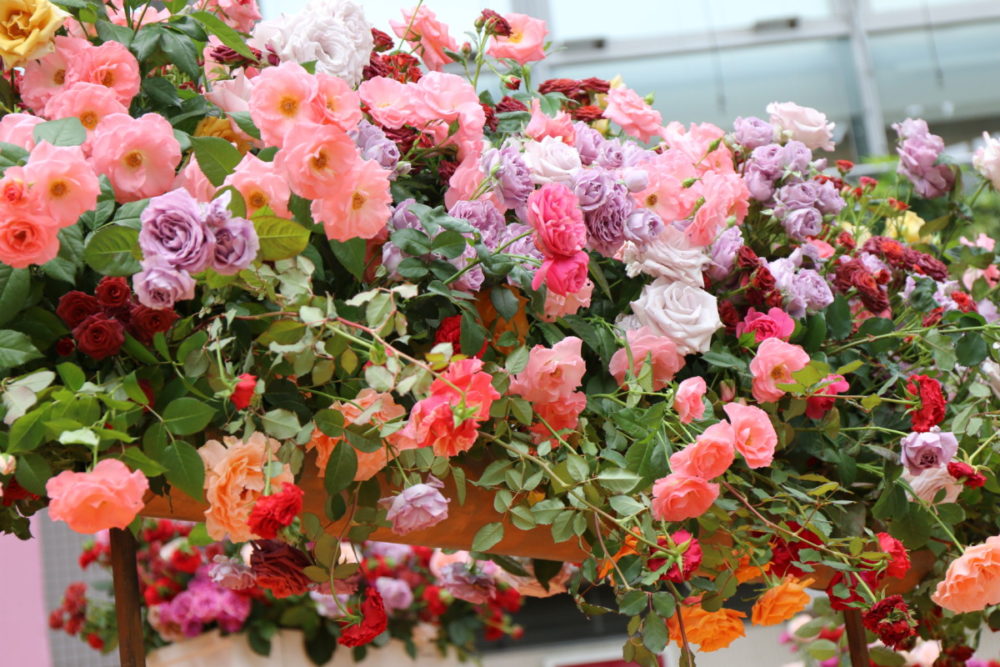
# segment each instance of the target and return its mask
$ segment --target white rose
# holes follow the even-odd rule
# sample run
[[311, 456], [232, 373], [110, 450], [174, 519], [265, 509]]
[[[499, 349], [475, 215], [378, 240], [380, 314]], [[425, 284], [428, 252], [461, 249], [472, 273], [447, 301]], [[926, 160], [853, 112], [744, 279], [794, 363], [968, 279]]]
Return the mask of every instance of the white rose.
[[1000, 398], [1000, 365], [990, 359], [986, 359], [980, 364], [980, 369], [986, 379], [988, 384], [998, 398]]
[[270, 47], [282, 61], [292, 61], [300, 63], [316, 61], [316, 73], [323, 73], [341, 77], [354, 87], [361, 81], [363, 67], [368, 64], [373, 46], [372, 27], [365, 17], [361, 6], [351, 0], [311, 0], [300, 13], [272, 20], [260, 22], [254, 29], [251, 44], [265, 52]]
[[945, 489], [945, 495], [941, 503], [954, 503], [963, 489], [963, 485], [948, 473], [947, 466], [923, 469], [920, 474], [915, 476], [904, 470], [902, 476], [912, 488], [917, 497], [926, 502], [933, 504], [936, 496], [941, 489]]
[[770, 122], [789, 138], [800, 141], [812, 150], [821, 148], [828, 151], [833, 150], [834, 146], [832, 135], [835, 124], [828, 121], [825, 114], [813, 108], [803, 107], [791, 102], [781, 103], [773, 102], [765, 108], [770, 115]]
[[941, 645], [940, 641], [926, 641], [919, 638], [914, 648], [910, 651], [902, 651], [898, 652], [903, 656], [906, 665], [910, 667], [931, 667], [940, 655], [941, 651]]
[[7, 454], [0, 454], [0, 474], [7, 475], [11, 475], [15, 473], [17, 460], [14, 456]]
[[972, 160], [974, 168], [985, 178], [991, 181], [995, 189], [1000, 190], [1000, 140], [993, 138], [985, 131], [983, 134], [985, 145], [977, 150], [974, 155]]
[[547, 136], [540, 141], [530, 141], [525, 144], [523, 156], [526, 165], [531, 173], [532, 181], [541, 185], [553, 182], [570, 183], [574, 173], [582, 167], [581, 159], [578, 151], [573, 147], [563, 143], [559, 138]]
[[663, 278], [659, 278], [644, 287], [639, 299], [631, 304], [633, 311], [641, 324], [648, 327], [657, 335], [668, 337], [675, 343], [679, 352], [685, 354], [705, 352], [709, 349], [713, 333], [722, 325], [718, 313], [716, 297], [701, 289], [681, 282], [671, 282]]
[[697, 287], [704, 286], [703, 272], [709, 260], [704, 248], [692, 246], [685, 233], [668, 224], [657, 237], [642, 245], [627, 242], [624, 248], [622, 258], [626, 265], [628, 276], [634, 277], [641, 273], [645, 273], [656, 278], [664, 278], [685, 283]]

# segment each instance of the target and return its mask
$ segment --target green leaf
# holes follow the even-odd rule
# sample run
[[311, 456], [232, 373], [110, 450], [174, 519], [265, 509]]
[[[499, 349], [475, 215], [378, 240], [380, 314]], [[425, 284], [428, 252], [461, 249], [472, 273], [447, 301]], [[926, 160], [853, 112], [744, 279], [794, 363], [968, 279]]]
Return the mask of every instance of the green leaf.
[[309, 230], [294, 221], [274, 216], [265, 215], [254, 217], [252, 221], [257, 232], [260, 244], [258, 258], [265, 261], [275, 261], [294, 257], [302, 253], [308, 244], [310, 235]]
[[215, 543], [215, 540], [208, 535], [206, 526], [203, 522], [195, 525], [190, 532], [187, 539], [189, 544], [196, 547], [205, 546]]
[[[870, 318], [861, 325], [858, 331], [859, 336], [882, 336], [894, 331], [895, 327], [893, 321], [887, 318]], [[876, 355], [883, 354], [891, 350], [896, 347], [898, 343], [895, 337], [887, 336], [887, 337], [869, 341], [864, 346], [871, 354]]]
[[357, 454], [351, 445], [345, 441], [341, 441], [334, 449], [326, 466], [324, 481], [325, 487], [329, 494], [336, 494], [350, 486], [357, 471]]
[[30, 269], [16, 269], [4, 264], [0, 264], [0, 325], [4, 324], [13, 319], [25, 304], [30, 289]]
[[365, 268], [365, 240], [358, 238], [343, 242], [332, 240], [329, 241], [330, 246], [336, 258], [351, 275], [359, 281], [363, 279]]
[[197, 81], [202, 73], [198, 62], [199, 53], [194, 41], [189, 37], [170, 30], [163, 30], [160, 39], [160, 46], [163, 52], [174, 65], [193, 80]]
[[503, 539], [504, 531], [504, 525], [500, 522], [491, 522], [479, 529], [473, 539], [472, 544], [472, 550], [483, 552], [487, 552]]
[[243, 132], [256, 139], [261, 139], [260, 132], [251, 118], [249, 111], [235, 111], [231, 112], [227, 112], [228, 116], [235, 122]]
[[125, 463], [129, 464], [132, 468], [141, 470], [148, 477], [152, 477], [161, 475], [165, 473], [167, 469], [165, 466], [146, 455], [142, 450], [136, 447], [126, 447], [122, 453], [121, 458]]
[[955, 348], [957, 362], [962, 365], [968, 367], [972, 367], [977, 366], [987, 358], [988, 354], [988, 347], [986, 342], [982, 335], [977, 332], [967, 332], [959, 338]]
[[202, 401], [192, 397], [181, 397], [171, 402], [163, 412], [164, 423], [168, 431], [176, 435], [186, 435], [198, 433], [204, 430], [216, 413], [216, 409]]
[[203, 495], [205, 472], [204, 463], [194, 446], [182, 441], [174, 441], [167, 445], [162, 454], [160, 463], [166, 468], [166, 477], [168, 482], [196, 500], [203, 500]]
[[621, 516], [626, 517], [634, 515], [646, 509], [646, 506], [629, 496], [623, 495], [611, 497], [610, 502], [611, 507]]
[[28, 491], [37, 495], [44, 496], [46, 492], [45, 487], [46, 482], [52, 475], [51, 468], [45, 458], [38, 454], [29, 453], [18, 456], [15, 477], [19, 484]]
[[82, 268], [83, 240], [82, 231], [79, 226], [75, 225], [59, 230], [58, 237], [60, 244], [60, 248], [56, 257], [40, 266], [47, 276], [74, 285], [76, 281], [77, 271]]
[[21, 332], [10, 330], [0, 330], [0, 369], [5, 369], [13, 368], [43, 356], [33, 344], [30, 338]]
[[674, 615], [676, 602], [674, 597], [669, 593], [661, 591], [653, 594], [652, 599], [653, 607], [659, 615], [665, 618], [669, 618]]
[[242, 159], [242, 155], [231, 143], [219, 137], [205, 136], [207, 137], [192, 137], [191, 142], [198, 165], [212, 184], [217, 187], [221, 186], [226, 177], [231, 174]]
[[84, 143], [87, 137], [86, 130], [78, 118], [74, 116], [41, 123], [35, 126], [33, 130], [33, 137], [36, 143], [46, 141], [54, 146], [78, 146]]
[[842, 295], [838, 295], [830, 306], [825, 310], [825, 318], [828, 331], [832, 337], [837, 340], [843, 339], [851, 333], [853, 325], [849, 303]]
[[141, 266], [135, 256], [138, 251], [138, 242], [139, 230], [113, 224], [103, 227], [89, 235], [85, 243], [83, 257], [88, 266], [96, 272], [109, 276], [129, 276], [141, 270]]
[[515, 294], [509, 289], [503, 286], [493, 286], [490, 295], [491, 301], [500, 316], [507, 320], [513, 319], [519, 310], [518, 300]]
[[268, 412], [262, 417], [262, 424], [266, 433], [277, 439], [282, 440], [292, 438], [301, 430], [301, 426], [295, 413], [285, 409], [276, 409]]
[[639, 475], [627, 470], [616, 468], [609, 468], [598, 473], [597, 479], [603, 487], [613, 492], [622, 494], [631, 492], [640, 481]]
[[631, 616], [638, 614], [646, 608], [648, 597], [646, 592], [639, 590], [631, 590], [624, 594], [619, 603], [619, 610], [622, 615]]
[[723, 350], [715, 351], [711, 350], [703, 353], [701, 358], [707, 363], [718, 368], [733, 368], [745, 372], [749, 369], [746, 361], [737, 357], [731, 353]]
[[655, 654], [661, 653], [664, 649], [668, 640], [667, 628], [664, 619], [655, 614], [648, 614], [643, 625], [642, 638], [644, 646], [650, 651]]
[[196, 11], [189, 14], [195, 19], [202, 24], [206, 31], [218, 37], [221, 42], [241, 55], [252, 60], [257, 60], [247, 46], [243, 37], [232, 28], [212, 13], [205, 11]]
[[45, 404], [40, 407], [28, 412], [13, 422], [10, 428], [7, 453], [16, 454], [36, 449], [43, 442], [45, 435], [45, 423], [50, 411], [51, 404]]
[[75, 392], [81, 388], [86, 379], [85, 375], [81, 369], [75, 364], [67, 362], [56, 365], [56, 369], [63, 382], [65, 387]]

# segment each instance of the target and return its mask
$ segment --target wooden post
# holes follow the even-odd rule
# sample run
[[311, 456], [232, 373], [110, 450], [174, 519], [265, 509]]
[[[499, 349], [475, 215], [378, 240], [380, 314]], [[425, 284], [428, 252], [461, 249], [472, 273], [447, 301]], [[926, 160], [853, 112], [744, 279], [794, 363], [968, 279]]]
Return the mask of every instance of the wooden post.
[[850, 658], [852, 667], [870, 667], [870, 662], [867, 638], [860, 611], [854, 608], [849, 608], [843, 611]]
[[127, 530], [112, 528], [110, 532], [110, 541], [115, 605], [118, 630], [119, 654], [121, 667], [145, 667], [145, 651], [137, 568], [136, 543], [134, 536]]

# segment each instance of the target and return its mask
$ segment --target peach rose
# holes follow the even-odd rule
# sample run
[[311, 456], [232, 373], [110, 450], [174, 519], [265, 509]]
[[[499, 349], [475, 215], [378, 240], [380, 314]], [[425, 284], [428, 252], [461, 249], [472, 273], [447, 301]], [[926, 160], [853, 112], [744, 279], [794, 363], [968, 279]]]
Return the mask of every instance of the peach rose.
[[[209, 509], [205, 510], [207, 532], [215, 540], [221, 540], [228, 536], [233, 542], [243, 542], [256, 538], [248, 526], [249, 516], [255, 503], [263, 494], [265, 486], [264, 467], [268, 460], [272, 460], [281, 443], [258, 432], [253, 433], [245, 442], [229, 435], [223, 438], [223, 443], [211, 440], [198, 450], [206, 466], [205, 488]], [[276, 487], [295, 480], [288, 465], [284, 463], [281, 473], [271, 478], [271, 484]]]
[[968, 547], [962, 555], [950, 563], [943, 581], [939, 582], [931, 599], [940, 606], [956, 613], [980, 611], [986, 607], [1000, 603], [1000, 536], [988, 537], [985, 543]]
[[106, 459], [99, 462], [90, 472], [80, 473], [64, 471], [46, 482], [46, 494], [50, 497], [49, 514], [53, 520], [64, 521], [76, 532], [91, 534], [110, 528], [126, 528], [144, 506], [143, 497], [149, 486], [147, 478], [141, 471], [132, 471], [118, 459]]
[[683, 424], [702, 418], [705, 408], [703, 398], [707, 388], [704, 378], [697, 376], [685, 380], [680, 383], [674, 398], [673, 406]]
[[542, 403], [556, 401], [566, 397], [580, 386], [586, 367], [581, 355], [582, 347], [582, 339], [570, 335], [549, 348], [538, 344], [529, 352], [529, 360], [524, 370], [513, 378], [510, 385], [510, 393], [517, 394], [529, 401]]
[[806, 608], [812, 600], [804, 588], [813, 580], [809, 579], [801, 582], [794, 577], [786, 577], [779, 585], [769, 589], [757, 600], [752, 609], [751, 620], [754, 625], [765, 626], [775, 625], [787, 621]]
[[[345, 427], [352, 425], [369, 424], [380, 430], [387, 423], [405, 415], [405, 408], [395, 403], [390, 393], [378, 393], [371, 388], [365, 388], [355, 398], [353, 402], [337, 402], [330, 407], [343, 415]], [[385, 467], [397, 455], [403, 441], [398, 431], [384, 438], [384, 446], [372, 452], [356, 451], [358, 466], [354, 479], [358, 481], [368, 480]], [[329, 458], [336, 446], [344, 440], [344, 436], [328, 436], [316, 429], [306, 447], [307, 451], [315, 449], [317, 453], [317, 466], [320, 477], [324, 477]], [[369, 411], [374, 407], [374, 412]]]
[[710, 652], [727, 647], [738, 638], [746, 635], [743, 620], [747, 614], [732, 609], [722, 608], [713, 612], [705, 611], [698, 600], [688, 600], [677, 609], [685, 627], [682, 635], [676, 613], [667, 620], [670, 639], [681, 645], [685, 636], [689, 643], [698, 645], [702, 652]]
[[416, 10], [403, 10], [403, 20], [398, 22], [390, 20], [390, 25], [397, 36], [407, 41], [413, 50], [421, 57], [428, 69], [438, 71], [444, 65], [453, 61], [451, 57], [447, 55], [446, 50], [454, 52], [459, 51], [459, 46], [449, 33], [447, 25], [438, 20], [434, 12], [423, 6], [418, 6]]
[[675, 474], [696, 477], [706, 480], [710, 480], [723, 474], [731, 465], [735, 456], [735, 433], [731, 425], [725, 421], [720, 421], [705, 430], [694, 443], [675, 453], [670, 458], [670, 468]]
[[544, 46], [545, 38], [548, 33], [546, 23], [542, 20], [520, 13], [507, 13], [503, 18], [509, 23], [511, 30], [509, 36], [491, 36], [486, 53], [495, 58], [510, 58], [523, 65], [529, 62], [541, 60], [545, 58]]
[[632, 364], [632, 373], [638, 377], [647, 362], [651, 364], [652, 378], [652, 390], [657, 391], [663, 388], [684, 365], [684, 359], [671, 338], [656, 335], [649, 327], [644, 326], [637, 329], [631, 330], [626, 333], [627, 348], [618, 349], [610, 360], [609, 371], [620, 384], [624, 383], [628, 362], [628, 351], [631, 350]]
[[709, 509], [719, 494], [719, 485], [710, 483], [699, 477], [673, 473], [656, 481], [653, 488], [652, 514], [655, 519], [663, 521], [680, 521], [701, 516]]
[[607, 94], [607, 106], [603, 113], [604, 117], [618, 124], [625, 133], [637, 138], [643, 142], [648, 142], [655, 136], [659, 135], [662, 129], [662, 116], [632, 89], [621, 87], [611, 89]]
[[729, 403], [723, 408], [733, 427], [735, 435], [735, 447], [744, 457], [749, 467], [756, 468], [767, 466], [772, 463], [777, 440], [777, 435], [767, 413], [759, 408], [735, 403]]
[[787, 392], [776, 385], [794, 383], [793, 373], [805, 367], [810, 361], [809, 355], [798, 345], [787, 343], [778, 338], [769, 338], [760, 343], [756, 355], [750, 364], [750, 370], [753, 376], [752, 391], [754, 398], [761, 403], [778, 401]]

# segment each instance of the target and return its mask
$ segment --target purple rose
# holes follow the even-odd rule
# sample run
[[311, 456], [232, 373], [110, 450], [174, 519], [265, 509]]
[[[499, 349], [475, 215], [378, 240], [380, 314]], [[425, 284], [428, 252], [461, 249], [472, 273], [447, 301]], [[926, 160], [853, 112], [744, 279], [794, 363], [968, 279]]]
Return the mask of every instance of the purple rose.
[[584, 220], [587, 228], [589, 245], [605, 256], [613, 257], [625, 239], [625, 223], [635, 208], [635, 203], [624, 184], [620, 183], [612, 183], [605, 199], [598, 208], [584, 212]]
[[793, 294], [804, 302], [808, 312], [813, 313], [823, 310], [833, 302], [834, 297], [826, 279], [813, 269], [800, 269], [795, 277], [792, 290]]
[[955, 436], [950, 432], [942, 432], [936, 428], [927, 432], [913, 432], [903, 438], [901, 444], [900, 463], [905, 466], [910, 474], [916, 476], [926, 469], [939, 467], [949, 462], [958, 451], [958, 442]]
[[640, 245], [647, 243], [658, 236], [664, 228], [664, 224], [661, 218], [650, 210], [645, 208], [635, 208], [625, 221], [624, 232], [625, 238]]
[[443, 567], [439, 579], [439, 584], [456, 598], [475, 604], [484, 604], [495, 594], [495, 580], [480, 570], [472, 570], [467, 563], [455, 562]]
[[768, 122], [756, 117], [738, 117], [734, 122], [734, 138], [737, 144], [749, 150], [775, 142], [775, 128]]
[[710, 248], [710, 263], [706, 269], [709, 276], [713, 281], [718, 282], [725, 280], [730, 274], [739, 248], [745, 244], [740, 227], [735, 225], [728, 228], [717, 237]]
[[803, 181], [795, 183], [791, 183], [780, 188], [775, 195], [776, 202], [775, 211], [779, 217], [789, 211], [813, 206], [819, 197], [819, 185], [814, 181]]
[[949, 165], [935, 164], [944, 148], [944, 143], [941, 137], [930, 133], [926, 122], [922, 119], [906, 119], [901, 123], [897, 123], [892, 126], [898, 133], [900, 142], [897, 151], [899, 158], [897, 172], [910, 180], [913, 184], [915, 190], [921, 197], [928, 198], [939, 197], [951, 191], [955, 180], [955, 172]]
[[801, 142], [795, 140], [791, 140], [782, 147], [781, 158], [782, 165], [789, 171], [796, 172], [807, 172], [809, 168], [812, 157], [812, 152], [806, 145]]
[[233, 275], [250, 266], [257, 256], [259, 248], [259, 239], [253, 224], [248, 220], [241, 218], [231, 218], [227, 223], [215, 230], [215, 246], [211, 261], [211, 267], [217, 272], [224, 275]]
[[375, 581], [375, 586], [382, 598], [385, 608], [388, 612], [407, 609], [413, 602], [414, 598], [413, 593], [409, 585], [404, 580], [387, 577], [378, 577]]
[[782, 224], [791, 239], [798, 241], [804, 241], [810, 237], [816, 236], [822, 230], [823, 216], [817, 208], [807, 207], [809, 208], [799, 208], [786, 213], [781, 219]]
[[195, 281], [186, 271], [176, 269], [157, 259], [148, 259], [142, 263], [143, 270], [133, 276], [133, 288], [140, 303], [150, 308], [159, 309], [172, 308], [176, 301], [194, 299]]
[[499, 149], [490, 149], [484, 152], [480, 162], [481, 169], [487, 174], [492, 174], [496, 181], [495, 191], [506, 207], [515, 208], [525, 204], [534, 187], [531, 177], [531, 173], [516, 146], [512, 145], [507, 145]]
[[407, 562], [414, 554], [411, 546], [402, 544], [374, 541], [365, 542], [365, 551], [367, 555], [374, 556], [379, 556], [388, 561], [393, 565], [398, 565]]
[[834, 185], [828, 181], [819, 184], [816, 205], [824, 215], [836, 215], [847, 205]]
[[199, 203], [184, 189], [177, 189], [160, 196], [152, 198], [140, 216], [142, 228], [139, 235], [139, 244], [146, 259], [154, 257], [161, 258], [177, 269], [197, 273], [205, 268], [209, 260], [214, 242], [212, 230], [205, 224]]
[[447, 212], [450, 216], [468, 221], [480, 234], [483, 242], [487, 247], [495, 248], [505, 228], [505, 222], [503, 216], [491, 202], [483, 200], [462, 200], [455, 203]]
[[231, 201], [232, 192], [227, 190], [209, 203], [200, 205], [202, 218], [207, 226], [214, 229], [224, 224], [230, 220], [231, 214], [228, 207]]
[[609, 172], [600, 168], [580, 169], [573, 178], [572, 188], [578, 199], [580, 208], [584, 211], [592, 211], [602, 205], [608, 198], [615, 183]]
[[603, 136], [598, 132], [585, 123], [578, 121], [573, 124], [575, 132], [575, 147], [579, 153], [583, 165], [590, 165], [597, 160], [600, 147], [604, 141]]
[[[451, 284], [455, 289], [473, 292], [477, 292], [481, 289], [482, 285], [485, 280], [485, 275], [481, 264], [475, 264]], [[459, 270], [463, 269], [477, 261], [478, 255], [474, 247], [467, 243], [461, 254], [448, 261]]]
[[309, 595], [315, 604], [317, 613], [325, 618], [336, 619], [342, 617], [346, 608], [348, 607], [350, 599], [350, 595], [340, 594], [336, 596], [315, 591], [310, 591]]
[[355, 143], [364, 159], [373, 160], [385, 169], [394, 171], [400, 159], [399, 149], [396, 143], [390, 140], [380, 128], [363, 119], [357, 127], [355, 139]]
[[213, 562], [208, 571], [208, 577], [215, 583], [229, 590], [245, 590], [255, 585], [255, 577], [250, 567], [243, 563], [242, 559], [230, 558], [220, 554], [214, 557]]
[[624, 149], [622, 143], [617, 140], [604, 140], [600, 145], [598, 149], [598, 155], [596, 161], [598, 165], [606, 169], [616, 169], [622, 166], [625, 162]]
[[442, 482], [431, 475], [426, 483], [421, 483], [408, 487], [394, 497], [381, 499], [379, 504], [388, 507], [387, 520], [391, 522], [393, 532], [401, 535], [435, 525], [448, 518], [448, 500], [438, 491], [444, 486]]
[[778, 144], [768, 144], [754, 149], [751, 153], [748, 165], [752, 167], [766, 177], [773, 181], [778, 179], [782, 175], [784, 167], [783, 158], [784, 150], [782, 146]]

